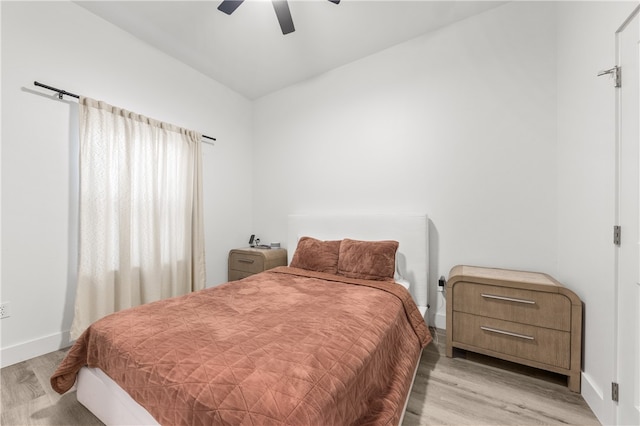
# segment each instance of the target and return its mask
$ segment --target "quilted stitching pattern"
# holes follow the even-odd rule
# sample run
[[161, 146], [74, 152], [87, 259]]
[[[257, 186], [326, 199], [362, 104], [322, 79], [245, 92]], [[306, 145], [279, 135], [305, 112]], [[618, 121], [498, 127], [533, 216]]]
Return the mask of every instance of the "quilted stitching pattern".
[[177, 298], [160, 301], [114, 314], [94, 323], [78, 340], [51, 379], [53, 388], [62, 393], [72, 386], [77, 372], [83, 365], [101, 368], [162, 424], [315, 425], [346, 424], [397, 424], [419, 350], [429, 340], [423, 335], [419, 337], [410, 322], [411, 314], [402, 306], [407, 302], [394, 295], [396, 284], [376, 282], [375, 287], [394, 286], [392, 292], [346, 282], [332, 281], [297, 273], [289, 267], [272, 271]]

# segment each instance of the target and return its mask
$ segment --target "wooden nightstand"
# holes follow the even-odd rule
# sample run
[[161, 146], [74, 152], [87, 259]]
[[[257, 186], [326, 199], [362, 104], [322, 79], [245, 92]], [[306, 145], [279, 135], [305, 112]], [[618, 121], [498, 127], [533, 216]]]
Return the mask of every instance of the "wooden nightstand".
[[228, 261], [228, 281], [238, 280], [263, 271], [279, 266], [287, 266], [287, 253], [286, 249], [268, 249], [245, 248], [241, 249], [234, 249], [230, 251]]
[[546, 274], [509, 270], [463, 266], [456, 266], [451, 270], [447, 285], [447, 338], [446, 355], [451, 358], [455, 347], [558, 373], [568, 376], [568, 387], [575, 392], [580, 392], [582, 329], [582, 303], [576, 294]]

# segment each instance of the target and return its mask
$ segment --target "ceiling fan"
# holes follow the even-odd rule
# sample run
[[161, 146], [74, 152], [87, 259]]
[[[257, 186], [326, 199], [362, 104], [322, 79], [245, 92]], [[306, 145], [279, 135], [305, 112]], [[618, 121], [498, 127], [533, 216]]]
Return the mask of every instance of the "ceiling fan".
[[[295, 31], [295, 29], [287, 0], [272, 0], [273, 5], [283, 34], [285, 35]], [[242, 4], [244, 0], [223, 0], [217, 9], [228, 15], [230, 15]], [[335, 4], [339, 4], [341, 0], [328, 0]]]

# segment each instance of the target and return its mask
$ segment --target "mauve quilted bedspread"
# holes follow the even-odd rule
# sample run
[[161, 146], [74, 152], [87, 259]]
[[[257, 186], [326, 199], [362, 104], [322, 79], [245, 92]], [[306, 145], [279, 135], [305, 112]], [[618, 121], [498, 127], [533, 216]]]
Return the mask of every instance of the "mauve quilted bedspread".
[[402, 287], [391, 282], [348, 279], [328, 274], [287, 267], [280, 268], [180, 297], [156, 302], [116, 313], [98, 321], [88, 328], [76, 342], [51, 378], [52, 387], [62, 394], [72, 387], [79, 369], [85, 365], [102, 369], [162, 424], [306, 425], [397, 424], [402, 413], [404, 401], [421, 348], [430, 342], [431, 336], [409, 293]]

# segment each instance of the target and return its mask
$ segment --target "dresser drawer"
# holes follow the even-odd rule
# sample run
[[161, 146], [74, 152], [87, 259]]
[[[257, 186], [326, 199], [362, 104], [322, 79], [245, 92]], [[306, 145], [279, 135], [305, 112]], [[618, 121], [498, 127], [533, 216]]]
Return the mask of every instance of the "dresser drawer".
[[571, 301], [563, 295], [558, 293], [542, 292], [515, 288], [485, 285], [467, 282], [458, 282], [453, 288], [453, 311], [462, 312], [483, 316], [558, 330], [571, 331]]
[[446, 355], [453, 358], [455, 348], [482, 353], [491, 356], [566, 375], [568, 388], [576, 393], [581, 391], [582, 308], [582, 302], [577, 295], [547, 274], [534, 272], [461, 265], [451, 268], [450, 276], [446, 283], [447, 303], [446, 331], [447, 335]]
[[229, 259], [229, 269], [232, 270], [247, 272], [251, 274], [258, 273], [264, 271], [264, 257], [258, 254], [249, 253], [245, 252], [231, 252]]
[[568, 369], [570, 368], [570, 347], [571, 341], [569, 332], [549, 329], [484, 317], [458, 312], [453, 319], [453, 341], [497, 353], [504, 354], [553, 366]]

